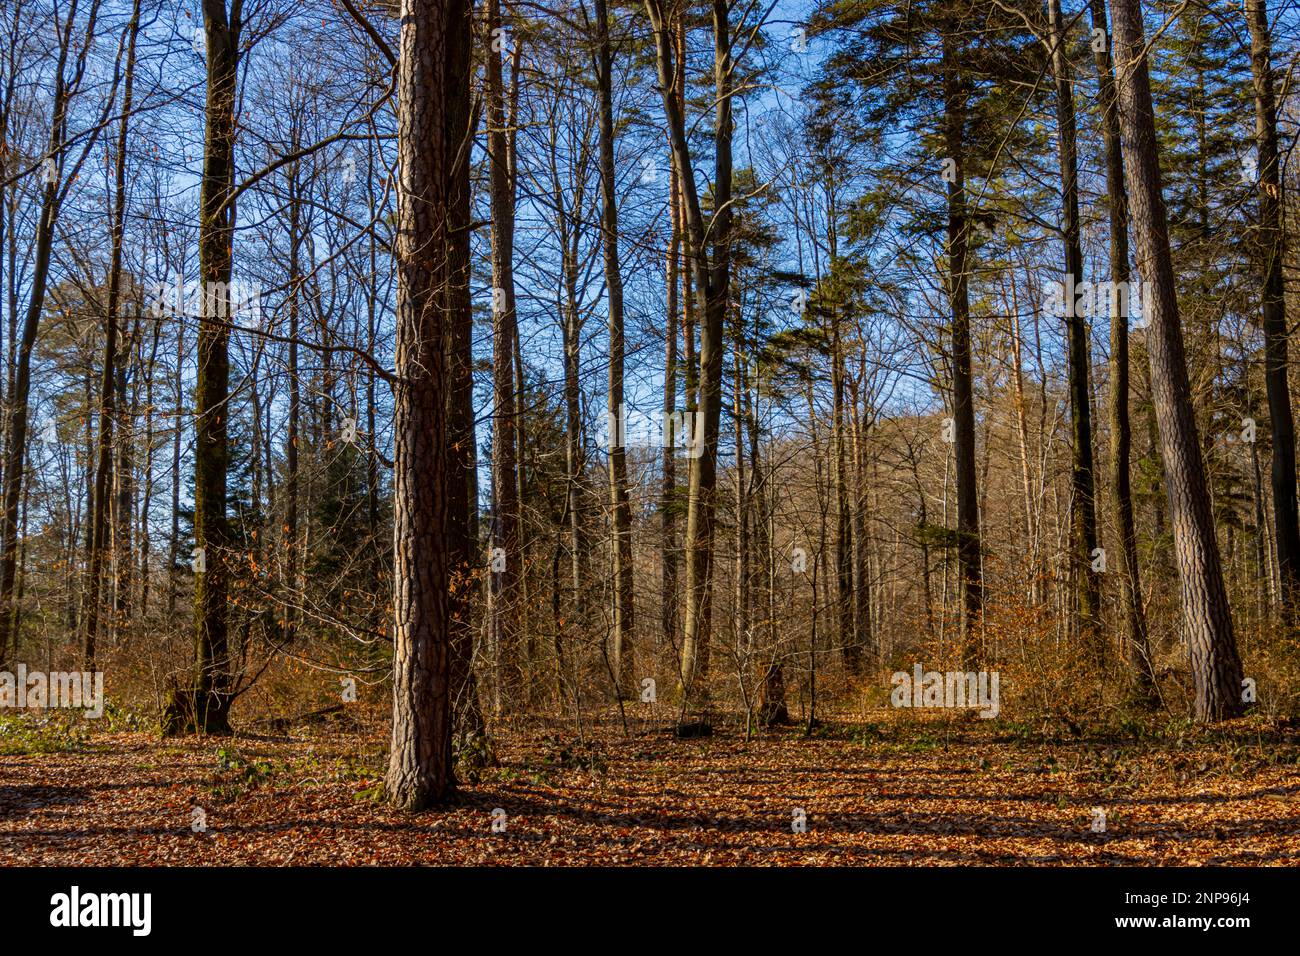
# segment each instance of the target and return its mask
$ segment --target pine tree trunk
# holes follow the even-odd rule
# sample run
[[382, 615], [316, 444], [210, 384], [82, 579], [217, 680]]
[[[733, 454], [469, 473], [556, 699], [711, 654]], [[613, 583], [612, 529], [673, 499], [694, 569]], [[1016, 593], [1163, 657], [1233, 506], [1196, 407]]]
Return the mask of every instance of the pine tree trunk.
[[1118, 564], [1121, 610], [1134, 698], [1138, 703], [1154, 704], [1157, 694], [1155, 670], [1150, 647], [1142, 593], [1130, 467], [1131, 449], [1129, 331], [1129, 218], [1109, 29], [1103, 0], [1090, 0], [1093, 30], [1101, 30], [1105, 41], [1095, 53], [1098, 77], [1106, 167], [1110, 241], [1110, 367], [1109, 400], [1111, 442], [1110, 467], [1120, 551]]
[[[490, 193], [492, 219], [493, 419], [492, 474], [495, 509], [492, 538], [493, 562], [490, 577], [494, 631], [497, 639], [497, 676], [502, 701], [517, 701], [522, 685], [519, 655], [518, 589], [521, 561], [519, 550], [519, 501], [517, 496], [516, 385], [514, 378], [514, 339], [517, 334], [514, 269], [515, 185], [512, 177], [511, 136], [507, 128], [506, 101], [502, 56], [508, 38], [503, 25], [500, 0], [487, 0], [484, 7], [487, 41], [485, 45]], [[508, 42], [519, 44], [520, 39], [513, 35]]]
[[[474, 400], [473, 314], [470, 279], [469, 243], [457, 243], [449, 253], [452, 298], [448, 316], [446, 373], [448, 385], [447, 424], [447, 540], [449, 556], [450, 646], [449, 672], [454, 733], [462, 759], [491, 762], [491, 749], [480, 702], [477, 677], [474, 667], [474, 622], [472, 618], [474, 583], [482, 564], [477, 532], [476, 427]], [[472, 220], [468, 149], [458, 154], [448, 195], [453, 232], [469, 232]], [[474, 140], [481, 110], [471, 110], [468, 98], [454, 98], [448, 102], [447, 129], [467, 131], [468, 141]], [[464, 37], [447, 52], [460, 58], [460, 66], [449, 64], [449, 73], [470, 70], [470, 40]]]
[[983, 605], [983, 591], [975, 451], [975, 426], [971, 356], [968, 272], [969, 222], [966, 200], [964, 160], [967, 102], [952, 37], [947, 32], [943, 37], [946, 159], [952, 162], [948, 193], [948, 289], [951, 316], [952, 358], [953, 437], [957, 493], [958, 559], [962, 594], [961, 657], [971, 667], [980, 656], [979, 627]]
[[1143, 310], [1147, 321], [1152, 397], [1159, 428], [1175, 554], [1180, 578], [1185, 634], [1195, 688], [1195, 714], [1198, 720], [1213, 721], [1240, 715], [1242, 675], [1222, 573], [1211, 505], [1193, 407], [1176, 296], [1176, 282], [1170, 251], [1143, 27], [1139, 0], [1110, 0], [1116, 40], [1120, 123], [1125, 145], [1124, 161], [1137, 249], [1136, 262], [1143, 281]]
[[468, 148], [470, 10], [464, 0], [402, 0], [397, 110], [399, 171], [395, 252], [397, 279], [394, 426], [394, 700], [391, 747], [385, 785], [387, 800], [405, 810], [418, 810], [447, 799], [454, 790], [451, 661], [453, 650], [449, 563], [466, 546], [450, 540], [448, 514], [448, 376], [446, 335], [467, 319], [452, 312], [465, 307], [465, 294], [457, 288], [468, 254], [469, 230], [452, 228], [464, 213], [462, 197], [468, 189], [468, 164], [460, 158]]

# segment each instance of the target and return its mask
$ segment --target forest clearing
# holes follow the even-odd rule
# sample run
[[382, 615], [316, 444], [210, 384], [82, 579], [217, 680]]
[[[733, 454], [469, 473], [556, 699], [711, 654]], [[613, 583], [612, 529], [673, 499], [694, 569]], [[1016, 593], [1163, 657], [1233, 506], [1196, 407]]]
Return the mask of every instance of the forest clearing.
[[[588, 727], [582, 742], [560, 721], [501, 732], [497, 764], [462, 782], [455, 802], [437, 814], [410, 816], [386, 808], [380, 800], [385, 752], [383, 730], [375, 725], [163, 743], [142, 732], [95, 734], [71, 751], [19, 754], [0, 736], [0, 863], [72, 866], [594, 865], [819, 866], [1293, 866], [1300, 865], [1300, 731], [1247, 720], [1209, 734], [1189, 728], [1145, 741], [1073, 736], [1063, 724], [1048, 738], [1027, 727], [994, 729], [980, 720], [922, 719], [904, 727], [886, 713], [878, 724], [823, 724], [807, 739], [799, 728], [746, 740], [732, 729], [698, 740], [679, 740], [662, 723], [634, 718], [627, 738], [615, 721]], [[204, 828], [194, 828], [195, 808], [204, 810]]]

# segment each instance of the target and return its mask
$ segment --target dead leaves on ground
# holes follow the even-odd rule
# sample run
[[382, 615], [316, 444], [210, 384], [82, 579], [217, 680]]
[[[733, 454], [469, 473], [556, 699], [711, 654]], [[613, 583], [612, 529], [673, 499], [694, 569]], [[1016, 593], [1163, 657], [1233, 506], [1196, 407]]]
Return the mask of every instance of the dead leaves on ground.
[[[732, 732], [684, 742], [654, 729], [624, 739], [611, 728], [578, 741], [572, 728], [503, 732], [495, 742], [500, 766], [485, 769], [449, 808], [412, 816], [393, 811], [377, 800], [383, 764], [383, 731], [163, 742], [142, 733], [98, 734], [72, 752], [0, 754], [0, 862], [9, 865], [512, 865], [903, 865], [1298, 864], [1300, 857], [1300, 748], [1285, 736], [1265, 742], [1249, 733], [1173, 743], [1108, 741], [1007, 741], [978, 727], [914, 738], [834, 727], [808, 740], [793, 730], [748, 742]], [[207, 829], [193, 825], [198, 807]], [[796, 832], [801, 810], [807, 832]]]

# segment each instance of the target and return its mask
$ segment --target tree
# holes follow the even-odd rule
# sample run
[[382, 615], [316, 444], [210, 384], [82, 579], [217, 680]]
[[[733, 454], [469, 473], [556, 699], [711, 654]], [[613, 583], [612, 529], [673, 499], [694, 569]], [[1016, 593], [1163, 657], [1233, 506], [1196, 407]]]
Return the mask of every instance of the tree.
[[419, 810], [446, 799], [454, 789], [451, 664], [453, 654], [449, 564], [459, 545], [447, 538], [447, 393], [450, 388], [443, 337], [465, 320], [455, 312], [465, 308], [463, 263], [467, 260], [469, 231], [455, 228], [469, 184], [470, 88], [471, 13], [466, 0], [402, 0], [397, 94], [399, 171], [395, 255], [397, 274], [397, 331], [394, 394], [394, 699], [391, 746], [385, 784], [387, 800], [405, 810]]
[[[519, 544], [519, 513], [516, 436], [517, 394], [513, 363], [517, 328], [516, 297], [514, 273], [514, 212], [516, 192], [513, 130], [508, 126], [502, 56], [506, 38], [499, 0], [486, 0], [484, 11], [487, 37], [486, 58], [488, 141], [492, 225], [493, 419], [492, 469], [494, 508], [493, 523], [492, 618], [496, 634], [498, 678], [498, 701], [515, 700], [521, 683], [518, 658], [520, 598], [519, 593], [522, 559]], [[504, 565], [495, 562], [498, 555]]]
[[[42, 171], [43, 186], [36, 232], [29, 297], [20, 341], [10, 336], [11, 349], [17, 346], [16, 362], [11, 363], [11, 380], [8, 395], [2, 501], [0, 511], [0, 666], [6, 663], [17, 648], [20, 628], [20, 609], [15, 596], [18, 562], [19, 513], [24, 491], [30, 407], [31, 363], [49, 280], [51, 258], [60, 211], [72, 183], [104, 126], [99, 122], [83, 139], [82, 151], [70, 160], [65, 153], [73, 140], [68, 128], [68, 110], [85, 74], [86, 58], [94, 35], [100, 4], [93, 1], [86, 18], [84, 39], [74, 48], [74, 31], [77, 25], [79, 2], [71, 0], [60, 23], [56, 13], [57, 50], [48, 149], [38, 168]], [[110, 103], [104, 107], [105, 115], [112, 108]]]
[[1111, 435], [1110, 467], [1114, 504], [1119, 536], [1119, 573], [1121, 610], [1131, 672], [1135, 681], [1136, 699], [1151, 704], [1156, 692], [1156, 677], [1150, 649], [1142, 594], [1130, 465], [1132, 427], [1129, 409], [1129, 298], [1126, 293], [1130, 278], [1128, 227], [1129, 216], [1110, 39], [1104, 0], [1090, 0], [1092, 30], [1100, 30], [1103, 42], [1093, 46], [1098, 77], [1102, 132], [1106, 160], [1111, 296], [1109, 304], [1110, 328], [1109, 422]]
[[1153, 397], [1166, 473], [1165, 479], [1180, 582], [1184, 630], [1195, 687], [1194, 711], [1197, 719], [1210, 722], [1241, 714], [1241, 671], [1221, 568], [1218, 546], [1190, 390], [1168, 236], [1140, 0], [1110, 0], [1117, 58], [1120, 127], [1127, 146], [1124, 162], [1137, 250], [1137, 267], [1142, 279], [1144, 317], [1148, 324], [1148, 349]]
[[976, 443], [969, 296], [971, 230], [973, 225], [968, 206], [966, 179], [967, 130], [969, 103], [968, 83], [960, 66], [954, 24], [947, 24], [942, 34], [943, 134], [945, 161], [951, 163], [947, 184], [948, 209], [947, 248], [948, 265], [947, 288], [951, 322], [953, 444], [957, 498], [957, 548], [962, 598], [961, 638], [963, 660], [971, 664], [979, 658], [978, 629], [983, 610], [983, 579], [975, 450]]
[[[599, 113], [599, 165], [601, 181], [602, 231], [610, 355], [606, 408], [611, 421], [618, 422], [624, 419], [624, 396], [625, 338], [623, 288], [618, 249], [619, 224], [615, 171], [614, 117], [612, 102], [613, 57], [609, 31], [610, 18], [606, 0], [595, 0]], [[633, 690], [634, 598], [630, 505], [627, 483], [626, 450], [616, 428], [609, 447], [608, 494], [612, 527], [613, 608], [612, 667], [618, 695], [631, 695]]]
[[690, 461], [685, 543], [685, 610], [680, 672], [685, 709], [696, 695], [703, 695], [707, 680], [717, 460], [721, 413], [724, 325], [730, 279], [730, 241], [732, 170], [732, 71], [728, 0], [712, 0], [715, 81], [713, 211], [706, 222], [699, 196], [683, 110], [674, 90], [677, 80], [669, 17], [661, 0], [645, 0], [654, 35], [658, 79], [673, 160], [682, 192], [689, 267], [703, 301], [698, 386], [702, 420], [692, 437], [698, 445]]
[[1285, 307], [1283, 265], [1285, 247], [1277, 111], [1271, 56], [1271, 41], [1266, 0], [1245, 0], [1245, 11], [1250, 31], [1259, 209], [1258, 264], [1263, 280], [1262, 325], [1264, 333], [1264, 372], [1272, 438], [1271, 484], [1274, 507], [1274, 534], [1279, 574], [1281, 614], [1288, 628], [1295, 625], [1300, 614], [1300, 510], [1297, 505], [1295, 443], [1295, 430], [1288, 380], [1288, 327]]
[[243, 0], [203, 0], [207, 73], [206, 120], [200, 206], [199, 254], [200, 310], [196, 352], [194, 486], [195, 595], [194, 600], [195, 662], [191, 683], [173, 688], [163, 718], [164, 733], [230, 733], [229, 710], [231, 699], [228, 618], [230, 537], [226, 511], [227, 493], [229, 402], [229, 328], [226, 319], [232, 314], [229, 290], [233, 269], [235, 112], [238, 87]]
[[104, 326], [104, 348], [101, 373], [96, 458], [87, 563], [89, 570], [84, 607], [83, 653], [86, 669], [94, 670], [100, 611], [100, 594], [105, 556], [108, 544], [108, 518], [114, 423], [116, 416], [117, 337], [121, 296], [123, 249], [126, 207], [126, 157], [136, 61], [136, 45], [140, 22], [140, 0], [134, 0], [128, 32], [122, 106], [117, 140], [114, 173], [114, 197], [110, 228], [111, 259]]
[[1062, 181], [1062, 236], [1064, 247], [1065, 281], [1070, 292], [1064, 297], [1067, 334], [1068, 373], [1071, 419], [1071, 508], [1072, 567], [1075, 584], [1077, 625], [1082, 643], [1095, 661], [1103, 658], [1103, 645], [1099, 631], [1099, 579], [1092, 560], [1097, 543], [1097, 532], [1089, 376], [1089, 343], [1085, 318], [1081, 313], [1075, 288], [1082, 282], [1083, 258], [1080, 239], [1077, 138], [1072, 79], [1066, 53], [1066, 32], [1060, 0], [1047, 0], [1050, 35], [1048, 40], [1055, 83], [1059, 169]]

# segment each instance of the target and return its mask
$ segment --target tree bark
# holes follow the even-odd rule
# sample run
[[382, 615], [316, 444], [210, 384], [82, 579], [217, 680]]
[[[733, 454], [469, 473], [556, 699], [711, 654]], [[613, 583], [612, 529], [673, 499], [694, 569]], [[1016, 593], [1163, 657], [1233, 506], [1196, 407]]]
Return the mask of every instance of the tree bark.
[[1251, 57], [1254, 95], [1259, 201], [1259, 265], [1263, 280], [1262, 324], [1265, 338], [1265, 379], [1271, 428], [1272, 450], [1271, 486], [1274, 505], [1275, 543], [1280, 582], [1279, 606], [1286, 626], [1296, 627], [1300, 600], [1300, 514], [1297, 509], [1295, 441], [1294, 420], [1288, 381], [1288, 327], [1285, 307], [1283, 265], [1285, 249], [1277, 111], [1271, 60], [1271, 44], [1266, 0], [1244, 0], [1251, 37]]
[[[661, 632], [663, 644], [675, 648], [679, 624], [678, 603], [678, 558], [676, 456], [671, 442], [663, 442], [661, 453], [662, 483], [660, 500], [661, 562]], [[662, 423], [668, 423], [676, 413], [678, 371], [679, 305], [679, 280], [682, 226], [680, 187], [675, 164], [670, 172], [669, 209], [671, 223], [666, 265], [666, 324]]]
[[1110, 468], [1119, 542], [1119, 573], [1121, 610], [1134, 698], [1140, 703], [1154, 704], [1157, 694], [1155, 668], [1151, 653], [1142, 593], [1130, 467], [1131, 448], [1129, 330], [1129, 217], [1116, 93], [1105, 0], [1090, 0], [1093, 30], [1101, 29], [1105, 42], [1095, 54], [1098, 77], [1106, 167], [1110, 244], [1109, 248], [1111, 293], [1109, 302], [1111, 355], [1110, 360], [1109, 406], [1111, 440]]
[[[474, 668], [474, 622], [472, 618], [474, 583], [482, 565], [478, 537], [476, 458], [477, 441], [474, 402], [473, 312], [471, 295], [469, 243], [457, 243], [449, 253], [452, 298], [446, 328], [448, 397], [447, 414], [447, 535], [449, 558], [450, 644], [450, 673], [453, 722], [459, 753], [484, 763], [491, 760], [491, 752], [480, 702], [477, 675]], [[457, 152], [448, 195], [453, 234], [467, 232], [471, 227], [470, 150]], [[467, 96], [448, 102], [447, 129], [466, 129], [467, 143], [473, 142], [482, 110], [472, 110]], [[460, 57], [461, 66], [451, 65], [449, 71], [470, 70], [470, 43], [465, 40], [447, 51]]]
[[1240, 715], [1242, 675], [1222, 573], [1211, 505], [1189, 384], [1168, 235], [1141, 10], [1139, 0], [1111, 0], [1118, 65], [1119, 116], [1126, 149], [1124, 159], [1137, 251], [1136, 263], [1143, 282], [1144, 317], [1147, 321], [1152, 394], [1160, 435], [1175, 555], [1179, 571], [1185, 634], [1195, 688], [1195, 717], [1204, 722]]
[[1072, 80], [1066, 52], [1066, 35], [1060, 0], [1048, 0], [1051, 53], [1055, 81], [1059, 168], [1062, 179], [1062, 232], [1065, 266], [1065, 319], [1067, 331], [1068, 376], [1071, 416], [1071, 547], [1075, 596], [1075, 622], [1084, 652], [1099, 664], [1105, 657], [1105, 643], [1099, 620], [1099, 575], [1093, 568], [1093, 553], [1097, 546], [1094, 464], [1089, 381], [1089, 340], [1086, 317], [1080, 313], [1077, 290], [1082, 281], [1083, 261], [1080, 239], [1078, 187], [1077, 133]]
[[[484, 7], [487, 32], [485, 51], [486, 61], [490, 198], [492, 218], [493, 416], [492, 475], [495, 508], [492, 537], [494, 551], [491, 577], [493, 626], [496, 637], [498, 700], [516, 702], [523, 683], [519, 653], [519, 583], [521, 560], [519, 549], [519, 510], [516, 443], [517, 387], [514, 374], [514, 342], [517, 332], [514, 271], [515, 187], [512, 172], [512, 138], [507, 123], [502, 51], [507, 43], [499, 0], [487, 0]], [[496, 558], [504, 557], [504, 568], [497, 570]]]
[[191, 685], [174, 688], [163, 717], [163, 733], [229, 733], [228, 568], [230, 542], [226, 518], [228, 451], [229, 344], [228, 321], [234, 218], [232, 194], [241, 4], [236, 0], [228, 13], [225, 0], [205, 0], [203, 6], [207, 61], [207, 97], [203, 177], [201, 182], [199, 252], [200, 311], [196, 353], [194, 530], [196, 569], [194, 591], [195, 667]]
[[948, 187], [948, 290], [951, 317], [952, 359], [953, 433], [957, 495], [958, 559], [962, 593], [961, 654], [968, 667], [975, 663], [980, 653], [978, 629], [983, 607], [983, 591], [975, 450], [975, 426], [970, 334], [968, 258], [970, 226], [966, 200], [964, 158], [968, 94], [958, 65], [954, 41], [947, 30], [943, 37], [944, 125], [945, 145], [953, 168]]
[[627, 483], [627, 464], [620, 423], [624, 422], [624, 379], [625, 349], [623, 287], [618, 247], [618, 211], [617, 207], [612, 96], [612, 57], [607, 0], [595, 0], [597, 39], [597, 75], [599, 106], [599, 161], [601, 181], [602, 224], [610, 357], [607, 394], [607, 411], [613, 424], [608, 463], [608, 495], [612, 527], [613, 611], [612, 660], [618, 694], [632, 697], [634, 678], [633, 667], [635, 613], [630, 504]]
[[673, 62], [673, 42], [660, 0], [645, 0], [655, 39], [658, 77], [672, 152], [683, 192], [690, 261], [696, 287], [704, 296], [704, 312], [701, 330], [698, 385], [703, 427], [692, 426], [693, 445], [689, 471], [685, 550], [685, 615], [680, 677], [686, 706], [706, 700], [710, 622], [717, 455], [721, 414], [724, 322], [730, 282], [730, 245], [732, 169], [731, 50], [727, 0], [712, 0], [715, 86], [713, 215], [707, 225], [702, 214], [688, 143], [684, 113], [675, 93], [677, 77]]
[[449, 798], [454, 788], [452, 744], [452, 601], [448, 593], [450, 561], [458, 546], [448, 538], [448, 469], [446, 332], [466, 320], [452, 311], [464, 308], [465, 297], [457, 288], [468, 253], [469, 230], [455, 228], [462, 195], [468, 191], [469, 81], [470, 10], [465, 0], [402, 0], [398, 81], [398, 177], [395, 255], [397, 270], [396, 376], [394, 410], [394, 700], [391, 747], [385, 785], [387, 800], [404, 810], [419, 810]]
[[126, 203], [126, 151], [132, 105], [137, 39], [140, 17], [140, 0], [135, 0], [129, 24], [121, 116], [117, 138], [114, 172], [114, 195], [111, 225], [111, 247], [104, 333], [103, 366], [101, 372], [92, 511], [87, 560], [88, 576], [83, 615], [83, 659], [86, 670], [95, 670], [96, 647], [100, 618], [100, 601], [108, 527], [108, 495], [111, 479], [117, 355], [117, 337], [120, 306], [123, 249]]

